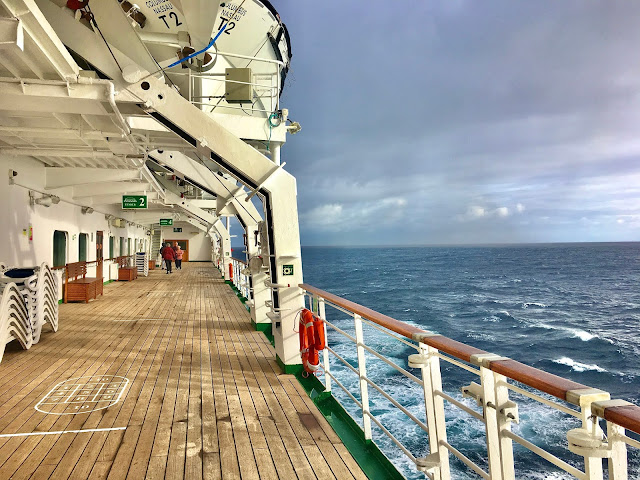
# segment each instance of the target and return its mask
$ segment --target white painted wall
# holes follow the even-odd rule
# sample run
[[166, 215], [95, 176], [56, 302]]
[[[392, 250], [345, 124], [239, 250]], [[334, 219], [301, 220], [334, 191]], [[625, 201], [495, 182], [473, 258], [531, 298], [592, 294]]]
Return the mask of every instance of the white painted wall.
[[[104, 256], [109, 259], [109, 236], [131, 238], [137, 241], [147, 239], [146, 235], [147, 229], [133, 226], [118, 228], [109, 225], [103, 213], [81, 214], [81, 207], [64, 202], [46, 207], [38, 205], [30, 206], [28, 189], [15, 185], [10, 185], [8, 181], [8, 173], [10, 169], [17, 171], [16, 182], [43, 191], [45, 186], [45, 168], [40, 162], [24, 157], [12, 157], [0, 155], [0, 206], [0, 241], [3, 246], [0, 261], [12, 266], [34, 266], [46, 261], [51, 265], [53, 261], [53, 234], [55, 230], [67, 231], [67, 263], [78, 261], [79, 251], [79, 233], [89, 233], [89, 241], [87, 247], [87, 261], [96, 260], [96, 231], [100, 230], [104, 231]], [[123, 211], [116, 208], [105, 207], [104, 211], [123, 218]], [[65, 194], [71, 196], [70, 189], [59, 189], [50, 192], [64, 198]], [[29, 240], [29, 226], [33, 228], [33, 241]], [[109, 270], [105, 264], [104, 275], [107, 280]], [[120, 255], [116, 246], [115, 256]]]
[[[205, 233], [187, 222], [174, 222], [174, 225], [170, 227], [161, 227], [163, 240], [189, 240], [189, 261], [211, 261], [212, 244], [210, 238], [205, 235]], [[180, 233], [173, 233], [173, 227], [181, 227], [183, 231]]]

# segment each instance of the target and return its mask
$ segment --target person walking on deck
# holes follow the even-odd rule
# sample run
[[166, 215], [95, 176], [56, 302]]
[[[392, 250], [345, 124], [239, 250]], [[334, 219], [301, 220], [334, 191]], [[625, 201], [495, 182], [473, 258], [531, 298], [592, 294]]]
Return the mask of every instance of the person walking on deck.
[[165, 247], [162, 249], [161, 254], [162, 252], [162, 257], [165, 261], [167, 270], [167, 274], [172, 273], [172, 262], [176, 257], [175, 258], [175, 253], [173, 249], [170, 244], [170, 243], [167, 242]]
[[181, 270], [182, 260], [184, 252], [178, 244], [176, 252], [175, 250], [176, 260], [175, 259], [176, 264], [176, 269], [177, 269]]

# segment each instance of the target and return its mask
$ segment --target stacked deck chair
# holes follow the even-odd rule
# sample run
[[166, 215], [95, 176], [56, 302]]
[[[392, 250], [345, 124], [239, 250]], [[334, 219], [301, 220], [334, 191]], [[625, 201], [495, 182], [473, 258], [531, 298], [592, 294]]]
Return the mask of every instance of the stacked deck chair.
[[0, 301], [0, 362], [3, 355], [6, 344], [14, 339], [19, 341], [24, 349], [28, 349], [35, 343], [39, 341], [43, 327], [47, 322], [55, 333], [58, 327], [57, 277], [45, 262], [40, 267], [26, 268], [8, 268], [0, 263], [2, 297]]
[[25, 281], [25, 286], [28, 291], [25, 297], [31, 318], [33, 327], [33, 343], [37, 343], [40, 338], [43, 326], [48, 323], [55, 333], [58, 328], [58, 307], [57, 294], [58, 290], [57, 277], [45, 262], [39, 268], [35, 269], [35, 274]]
[[2, 297], [0, 301], [0, 361], [3, 356], [6, 344], [17, 339], [25, 350], [30, 348], [33, 343], [33, 330], [28, 310], [22, 292], [16, 283], [12, 282], [3, 282], [0, 286], [2, 289]]

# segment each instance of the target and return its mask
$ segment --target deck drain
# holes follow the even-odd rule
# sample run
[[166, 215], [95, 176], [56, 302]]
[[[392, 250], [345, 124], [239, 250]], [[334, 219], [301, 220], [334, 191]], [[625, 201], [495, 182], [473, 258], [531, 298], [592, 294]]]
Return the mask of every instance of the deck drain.
[[88, 376], [69, 379], [59, 383], [41, 399], [34, 409], [46, 414], [67, 415], [86, 413], [107, 408], [119, 402], [129, 382], [128, 378], [117, 376], [105, 375], [103, 376]]

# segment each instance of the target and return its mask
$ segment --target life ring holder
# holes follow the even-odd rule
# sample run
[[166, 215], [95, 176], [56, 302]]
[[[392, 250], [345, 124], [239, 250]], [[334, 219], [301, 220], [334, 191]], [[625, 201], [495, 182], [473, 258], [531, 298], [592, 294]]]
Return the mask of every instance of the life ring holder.
[[325, 328], [323, 320], [308, 309], [305, 308], [300, 311], [299, 318], [299, 332], [300, 351], [303, 369], [302, 374], [303, 378], [308, 378], [311, 373], [315, 375], [320, 366], [319, 357], [318, 352], [326, 348]]

